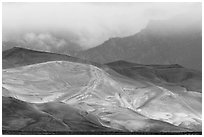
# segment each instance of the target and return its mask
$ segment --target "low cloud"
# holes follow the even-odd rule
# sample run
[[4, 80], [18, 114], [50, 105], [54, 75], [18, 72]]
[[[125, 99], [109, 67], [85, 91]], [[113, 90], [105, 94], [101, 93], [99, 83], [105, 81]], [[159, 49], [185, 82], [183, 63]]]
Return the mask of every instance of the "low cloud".
[[60, 49], [66, 46], [67, 44], [67, 43], [64, 39], [60, 39], [53, 36], [51, 34], [45, 33], [35, 34], [37, 33], [28, 33], [23, 36], [22, 40], [20, 40], [21, 43], [28, 48], [50, 52], [54, 52], [58, 49]]
[[[202, 11], [201, 3], [163, 3], [159, 2], [151, 3], [140, 3], [134, 2], [136, 3], [3, 3], [2, 22], [3, 35], [3, 40], [21, 39], [25, 42], [35, 45], [39, 49], [51, 50], [62, 46], [73, 44], [80, 45], [84, 49], [90, 48], [98, 45], [102, 43], [106, 40], [112, 37], [123, 37], [135, 34], [145, 27], [150, 20], [155, 19], [164, 19], [179, 15], [184, 14], [190, 17], [197, 17], [201, 18], [201, 9]], [[184, 24], [187, 22], [178, 22], [178, 24]]]

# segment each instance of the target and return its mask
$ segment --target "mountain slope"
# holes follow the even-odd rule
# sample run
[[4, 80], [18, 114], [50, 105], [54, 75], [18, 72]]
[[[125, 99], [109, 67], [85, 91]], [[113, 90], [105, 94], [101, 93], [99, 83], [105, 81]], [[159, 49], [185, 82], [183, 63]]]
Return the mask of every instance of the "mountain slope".
[[[62, 120], [65, 124], [74, 128], [74, 123], [78, 121], [75, 119], [71, 120], [70, 113], [77, 116], [80, 111], [88, 121], [92, 122], [96, 126], [108, 128], [115, 130], [137, 132], [170, 132], [193, 131], [201, 131], [201, 93], [181, 91], [179, 93], [162, 87], [148, 81], [133, 80], [133, 79], [122, 77], [118, 77], [114, 74], [108, 73], [102, 69], [92, 65], [66, 61], [52, 61], [42, 63], [7, 69], [3, 69], [3, 91], [2, 95], [6, 97], [11, 97], [28, 103], [35, 104], [35, 108], [45, 112], [57, 119]], [[3, 119], [7, 117], [7, 115], [4, 115]], [[90, 123], [86, 123], [88, 127]], [[18, 116], [13, 119], [18, 119]], [[78, 126], [82, 126], [79, 123]]]
[[[93, 119], [87, 119], [87, 116], [79, 110], [74, 108], [69, 105], [66, 105], [62, 103], [53, 102], [49, 103], [41, 104], [33, 104], [26, 102], [21, 101], [14, 98], [8, 97], [3, 97], [3, 130], [8, 131], [6, 132], [13, 131], [33, 131], [33, 133], [40, 131], [55, 131], [59, 132], [64, 131], [68, 132], [75, 131], [105, 131], [107, 132], [112, 130], [113, 131], [118, 131], [113, 129], [104, 127], [99, 123], [93, 123], [94, 117], [91, 118]], [[63, 115], [65, 116], [61, 116], [59, 119], [59, 115]], [[66, 113], [62, 112], [66, 110]]]
[[[78, 51], [82, 50], [82, 49], [78, 44], [74, 43], [69, 40], [68, 39], [64, 41], [64, 40], [56, 38], [51, 35], [47, 34], [39, 34], [39, 35], [32, 33], [34, 34], [28, 34], [24, 35], [27, 37], [32, 36], [33, 38], [34, 39], [29, 39], [29, 38], [26, 40], [19, 35], [21, 37], [11, 40], [13, 39], [9, 40], [2, 41], [2, 51], [8, 50], [14, 47], [25, 48], [27, 48], [31, 50], [44, 51], [50, 52], [58, 54], [72, 55], [71, 56], [75, 55]], [[45, 39], [42, 38], [44, 37]]]
[[188, 19], [184, 19], [188, 21], [182, 25], [175, 24], [180, 21], [183, 22], [183, 18], [174, 18], [169, 20], [163, 21], [150, 21], [146, 28], [142, 30], [138, 33], [132, 36], [121, 38], [112, 38], [106, 41], [102, 44], [98, 46], [79, 53], [78, 57], [95, 62], [102, 63], [115, 62], [113, 61], [121, 60], [130, 61], [135, 63], [146, 64], [180, 64], [188, 68], [196, 69], [198, 70], [202, 70], [202, 31], [200, 21]]
[[159, 84], [169, 86], [167, 85], [173, 86], [177, 86], [186, 88], [186, 90], [191, 91], [202, 92], [202, 73], [198, 71], [185, 68], [177, 64], [167, 65], [145, 65], [139, 64], [123, 61], [117, 61], [111, 63], [105, 64], [108, 66], [120, 74], [121, 74], [136, 80], [143, 80], [148, 81]]
[[37, 51], [23, 48], [17, 47], [15, 47], [13, 48], [2, 52], [2, 65], [3, 69], [8, 68], [17, 67], [27, 65], [40, 63], [49, 61], [62, 60], [66, 60], [76, 62], [84, 62], [89, 63], [86, 61], [81, 59], [66, 55], [59, 54], [47, 52]]

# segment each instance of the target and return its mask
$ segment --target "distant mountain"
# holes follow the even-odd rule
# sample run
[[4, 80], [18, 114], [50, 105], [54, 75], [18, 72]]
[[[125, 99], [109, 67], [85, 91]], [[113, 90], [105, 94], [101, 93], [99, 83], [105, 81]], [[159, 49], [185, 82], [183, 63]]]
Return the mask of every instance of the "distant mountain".
[[11, 68], [16, 67], [27, 65], [40, 63], [50, 61], [54, 61], [59, 60], [63, 61], [79, 62], [83, 63], [84, 62], [88, 63], [88, 62], [78, 58], [66, 55], [59, 54], [47, 52], [44, 52], [27, 49], [18, 47], [15, 47], [8, 50], [3, 51], [2, 54], [2, 65], [3, 69], [7, 68]]
[[49, 45], [49, 43], [45, 46], [46, 45], [39, 46], [41, 45], [37, 45], [40, 43], [40, 41], [38, 41], [39, 43], [31, 42], [30, 43], [28, 42], [23, 41], [19, 40], [20, 41], [13, 40], [9, 40], [11, 41], [3, 41], [2, 44], [2, 51], [8, 50], [14, 47], [24, 48], [32, 50], [43, 51], [41, 52], [46, 51], [46, 46], [51, 46], [50, 47], [50, 49], [46, 52], [51, 52], [53, 53], [69, 55], [73, 56], [77, 54], [76, 53], [82, 50], [82, 48], [78, 45], [74, 43], [72, 43], [68, 41], [67, 43], [68, 44], [61, 47], [58, 47], [58, 46], [51, 43], [51, 45]]
[[[175, 18], [170, 20], [156, 21], [150, 21], [146, 28], [142, 30], [138, 33], [134, 35], [122, 38], [112, 38], [106, 41], [102, 44], [96, 47], [81, 52], [76, 56], [88, 60], [100, 63], [106, 63], [121, 60], [129, 61], [142, 64], [180, 64], [185, 67], [200, 70], [202, 70], [202, 37], [201, 20], [194, 20], [186, 18]], [[184, 22], [182, 26], [177, 24], [178, 20]]]
[[115, 71], [120, 74], [126, 76], [135, 80], [141, 80], [153, 82], [153, 83], [163, 85], [167, 88], [170, 86], [175, 86], [182, 87], [189, 91], [203, 92], [202, 91], [202, 73], [198, 71], [190, 69], [185, 68], [177, 64], [167, 65], [145, 65], [139, 64], [123, 61], [115, 61], [117, 62], [113, 62], [106, 64], [108, 66]]

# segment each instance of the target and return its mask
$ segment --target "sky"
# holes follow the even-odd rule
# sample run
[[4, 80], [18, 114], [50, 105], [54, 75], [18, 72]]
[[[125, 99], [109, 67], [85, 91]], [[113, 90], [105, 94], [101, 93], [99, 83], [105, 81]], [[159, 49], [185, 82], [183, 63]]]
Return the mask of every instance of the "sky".
[[[3, 41], [15, 41], [29, 43], [24, 45], [35, 46], [44, 50], [49, 51], [53, 49], [62, 48], [71, 45], [79, 45], [81, 48], [86, 49], [94, 47], [113, 37], [123, 37], [132, 35], [138, 32], [145, 27], [150, 20], [155, 19], [167, 19], [175, 16], [182, 15], [193, 17], [201, 17], [202, 3], [140, 3], [136, 3], [3, 3], [2, 10], [2, 28], [3, 32], [2, 37]], [[178, 22], [182, 24], [186, 22]]]

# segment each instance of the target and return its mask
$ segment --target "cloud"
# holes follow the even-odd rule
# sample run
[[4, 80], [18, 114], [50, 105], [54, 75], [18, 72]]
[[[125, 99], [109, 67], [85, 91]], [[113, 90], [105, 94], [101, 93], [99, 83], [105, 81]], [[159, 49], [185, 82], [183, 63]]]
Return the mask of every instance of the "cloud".
[[[46, 47], [43, 49], [52, 50], [49, 48], [56, 48], [49, 45], [55, 45], [56, 47], [61, 45], [65, 45], [64, 41], [66, 42], [70, 42], [73, 44], [79, 45], [85, 49], [93, 47], [98, 45], [102, 43], [106, 40], [112, 37], [123, 37], [135, 34], [145, 27], [149, 20], [154, 19], [162, 19], [167, 18], [181, 14], [186, 14], [189, 16], [200, 16], [202, 7], [200, 3], [162, 3], [156, 2], [158, 3], [3, 3], [2, 27], [3, 29], [3, 40], [20, 39], [25, 40], [27, 36], [32, 42], [35, 45], [39, 48], [43, 45]], [[59, 38], [54, 38], [53, 42], [48, 42], [53, 36], [57, 36]], [[33, 41], [32, 38], [42, 42]], [[43, 32], [43, 36], [39, 35]], [[31, 34], [26, 34], [31, 32]], [[58, 45], [57, 43], [62, 43]]]
[[38, 34], [34, 33], [26, 33], [20, 41], [25, 47], [33, 49], [45, 51], [50, 52], [56, 51], [58, 49], [62, 48], [67, 45], [66, 41], [63, 39], [59, 39], [55, 37], [50, 34], [46, 33], [43, 34], [43, 33]]

